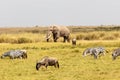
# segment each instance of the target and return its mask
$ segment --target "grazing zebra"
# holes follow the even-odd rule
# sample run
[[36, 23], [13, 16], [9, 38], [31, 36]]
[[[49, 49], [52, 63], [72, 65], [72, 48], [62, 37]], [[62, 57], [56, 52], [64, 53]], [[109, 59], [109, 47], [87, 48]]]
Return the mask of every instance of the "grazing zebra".
[[54, 66], [55, 68], [58, 67], [59, 69], [59, 63], [57, 59], [46, 56], [44, 57], [39, 61], [36, 63], [36, 70], [40, 70], [38, 69], [42, 66], [45, 66], [47, 69], [47, 66]]
[[93, 48], [88, 48], [84, 50], [83, 55], [83, 56], [92, 55], [92, 52], [91, 52]]
[[10, 59], [21, 58], [25, 59], [26, 57], [27, 59], [27, 54], [26, 50], [11, 50], [7, 52], [6, 51], [3, 55], [2, 53], [1, 59], [5, 58], [6, 57], [10, 57]]
[[93, 55], [95, 59], [98, 59], [96, 58], [102, 54], [105, 55], [105, 51], [107, 51], [102, 47], [96, 47], [94, 48], [88, 48], [84, 50], [83, 55], [83, 56], [92, 55]]

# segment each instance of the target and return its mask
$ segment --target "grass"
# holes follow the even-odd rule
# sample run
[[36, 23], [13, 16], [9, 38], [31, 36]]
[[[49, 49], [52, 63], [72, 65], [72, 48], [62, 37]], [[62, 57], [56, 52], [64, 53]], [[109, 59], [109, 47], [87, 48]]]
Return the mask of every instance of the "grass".
[[[23, 32], [21, 33], [4, 33], [0, 34], [0, 43], [16, 43], [14, 44], [19, 43], [32, 43], [43, 42], [47, 41], [45, 39], [45, 32], [44, 34], [38, 33], [31, 33]], [[92, 40], [120, 40], [120, 35], [119, 31], [111, 31], [107, 32], [103, 31], [95, 31], [93, 32], [83, 32], [71, 33], [70, 38], [73, 39], [71, 38], [76, 38], [78, 40], [89, 40], [87, 41]], [[63, 38], [61, 38], [57, 41], [63, 41]], [[51, 37], [50, 41], [53, 41]]]
[[95, 31], [91, 32], [80, 32], [75, 34], [77, 35], [74, 34], [75, 37], [76, 35], [76, 39], [79, 40], [113, 40], [120, 39], [120, 37], [119, 39], [120, 35], [119, 31], [107, 31], [109, 32], [103, 31]]
[[[4, 53], [6, 51], [13, 49], [26, 49], [28, 52], [28, 59], [23, 60], [21, 59], [10, 60], [9, 58], [1, 59], [0, 60], [0, 76], [1, 74], [0, 80], [42, 80], [97, 80], [119, 80], [120, 76], [120, 75], [117, 74], [120, 74], [120, 60], [119, 56], [115, 61], [112, 61], [111, 53], [113, 49], [114, 49], [120, 46], [120, 41], [116, 40], [104, 41], [103, 40], [87, 41], [82, 40], [77, 42], [77, 46], [72, 46], [71, 43], [63, 43], [59, 42], [55, 43], [54, 42], [46, 43], [48, 42], [30, 43], [19, 44], [1, 43], [0, 46], [0, 54]], [[42, 68], [38, 71], [35, 70], [36, 61], [40, 59], [44, 56], [46, 56], [46, 55], [58, 58], [60, 64], [60, 68], [58, 69], [53, 68], [55, 67], [48, 67], [47, 71], [44, 67]], [[94, 47], [96, 46], [104, 46], [108, 51], [109, 49], [109, 53], [101, 57], [97, 59], [99, 60], [94, 60], [94, 58], [90, 56], [84, 57], [82, 57], [82, 52], [88, 47]]]
[[[31, 43], [44, 42], [45, 40], [45, 35], [47, 31], [48, 27], [42, 27], [37, 26], [28, 28], [27, 27], [21, 28], [20, 27], [14, 28], [0, 28], [0, 43], [16, 43], [14, 44], [19, 43]], [[120, 35], [119, 30], [120, 32], [120, 27], [118, 26], [102, 26], [104, 25], [100, 26], [96, 27], [98, 26], [68, 26], [69, 30], [70, 28], [71, 33], [70, 38], [76, 38], [78, 40], [120, 40]], [[60, 41], [62, 41], [61, 37], [59, 40]], [[49, 40], [52, 41], [52, 40], [53, 39]]]
[[[28, 53], [28, 59], [16, 59], [12, 60], [8, 58], [2, 59], [0, 59], [0, 80], [119, 80], [120, 78], [120, 57], [119, 57], [114, 61], [112, 61], [112, 57], [111, 55], [113, 50], [119, 47], [120, 47], [120, 38], [119, 27], [70, 27], [68, 28], [72, 31], [71, 38], [76, 38], [77, 40], [77, 45], [72, 47], [72, 43], [62, 43], [62, 38], [59, 39], [57, 43], [54, 43], [51, 38], [51, 42], [47, 43], [44, 38], [45, 33], [47, 28], [34, 27], [32, 28], [0, 28], [0, 55], [7, 51], [17, 49], [26, 49]], [[53, 57], [58, 58], [60, 64], [60, 68], [58, 69], [53, 68], [55, 67], [48, 67], [47, 71], [43, 66], [38, 72], [35, 68], [36, 64], [36, 61], [40, 59], [45, 56], [49, 56]], [[109, 52], [104, 56], [101, 57], [96, 60], [92, 57], [94, 56], [89, 56], [83, 57], [82, 54], [85, 49], [89, 47], [96, 47], [98, 46], [102, 46], [106, 48]]]

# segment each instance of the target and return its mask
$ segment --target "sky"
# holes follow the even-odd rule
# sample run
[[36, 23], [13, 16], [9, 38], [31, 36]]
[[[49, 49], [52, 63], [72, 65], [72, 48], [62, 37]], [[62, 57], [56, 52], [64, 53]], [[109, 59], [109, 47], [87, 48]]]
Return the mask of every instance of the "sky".
[[41, 26], [56, 25], [73, 25], [77, 26], [82, 25], [120, 25], [120, 0], [0, 0], [0, 27], [11, 26], [33, 26], [37, 25]]

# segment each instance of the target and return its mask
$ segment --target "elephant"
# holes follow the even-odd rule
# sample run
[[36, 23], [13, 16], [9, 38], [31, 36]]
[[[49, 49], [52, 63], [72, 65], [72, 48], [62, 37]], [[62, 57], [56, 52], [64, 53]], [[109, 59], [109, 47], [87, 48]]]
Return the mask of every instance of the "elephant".
[[27, 54], [26, 50], [11, 50], [7, 52], [6, 51], [3, 55], [2, 53], [1, 59], [5, 58], [6, 57], [10, 57], [10, 59], [21, 58], [22, 59], [26, 59], [27, 58]]
[[115, 49], [112, 54], [112, 57], [114, 61], [116, 58], [116, 57], [120, 56], [120, 48], [116, 49]]
[[36, 63], [36, 70], [40, 70], [38, 69], [42, 66], [45, 66], [47, 70], [47, 66], [54, 66], [56, 69], [56, 67], [59, 68], [59, 63], [57, 59], [55, 58], [50, 57], [46, 56], [44, 57], [39, 61]]
[[63, 37], [64, 39], [63, 43], [64, 41], [65, 43], [67, 39], [67, 42], [70, 42], [70, 37], [69, 39], [70, 35], [70, 30], [66, 27], [60, 26], [62, 27], [58, 26], [50, 26], [48, 29], [48, 31], [46, 35], [46, 39], [48, 43], [49, 41], [49, 40], [51, 37], [52, 34], [53, 36], [54, 43], [55, 41], [56, 43], [58, 38], [59, 40], [59, 37]]

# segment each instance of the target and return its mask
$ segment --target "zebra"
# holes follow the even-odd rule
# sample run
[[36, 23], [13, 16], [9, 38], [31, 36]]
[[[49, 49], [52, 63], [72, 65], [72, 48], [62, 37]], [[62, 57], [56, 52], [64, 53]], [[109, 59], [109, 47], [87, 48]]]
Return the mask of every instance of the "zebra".
[[84, 50], [83, 55], [83, 56], [92, 55], [93, 55], [95, 59], [98, 59], [96, 58], [102, 54], [105, 55], [105, 50], [106, 52], [105, 48], [101, 47], [95, 47], [93, 48], [88, 48]]
[[10, 59], [21, 58], [22, 59], [23, 57], [23, 59], [27, 58], [27, 51], [25, 50], [12, 50], [8, 51], [3, 54], [2, 53], [1, 59], [5, 58], [6, 57], [10, 57]]

